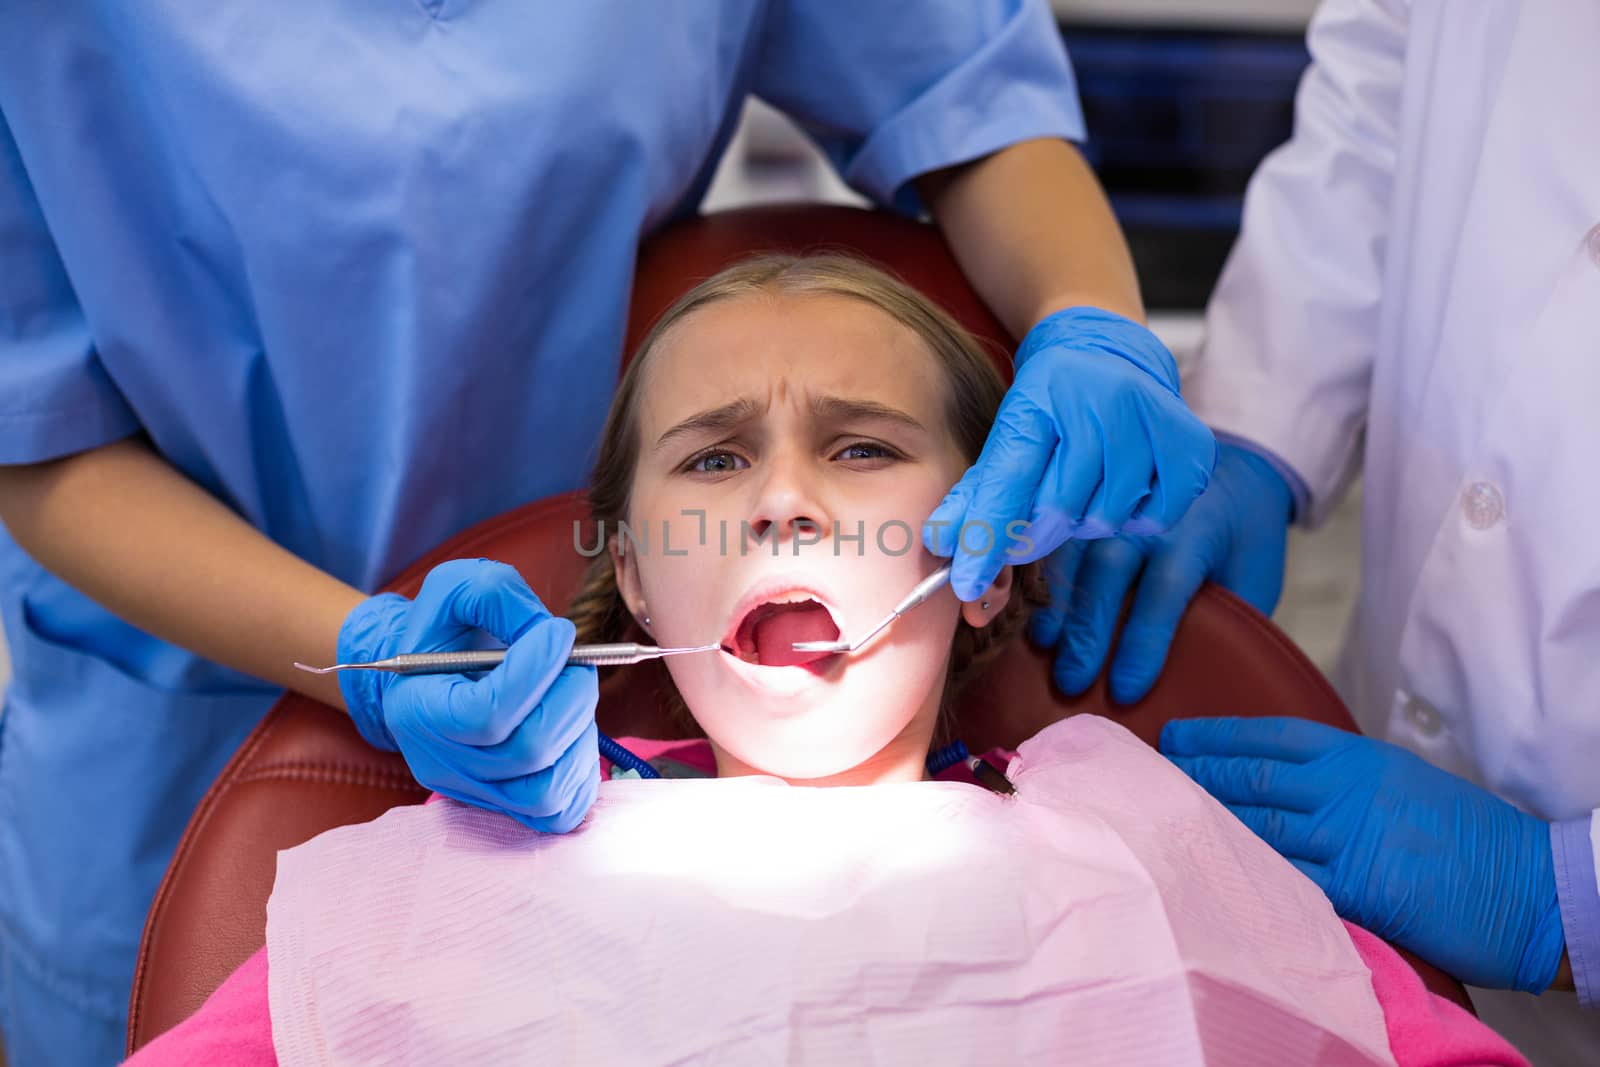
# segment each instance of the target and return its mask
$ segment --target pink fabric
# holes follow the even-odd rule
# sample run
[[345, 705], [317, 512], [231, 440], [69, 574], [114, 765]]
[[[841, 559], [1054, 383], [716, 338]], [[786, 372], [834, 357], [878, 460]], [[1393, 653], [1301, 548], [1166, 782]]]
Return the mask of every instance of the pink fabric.
[[279, 856], [278, 881], [268, 905], [269, 996], [277, 1054], [295, 1063], [513, 1061], [531, 1047], [562, 1063], [612, 1056], [623, 1033], [633, 1060], [649, 1062], [901, 1062], [988, 1057], [1139, 1064], [1393, 1063], [1369, 974], [1323, 894], [1169, 762], [1111, 720], [1084, 715], [1053, 724], [1023, 744], [1009, 768], [1014, 798], [944, 781], [812, 790], [764, 776], [717, 780], [606, 781], [585, 826], [564, 836], [541, 835], [494, 813], [452, 802], [393, 810], [365, 826], [337, 828]]
[[[1391, 1050], [1399, 1067], [1528, 1067], [1528, 1063], [1499, 1036], [1455, 1004], [1429, 993], [1413, 970], [1388, 945], [1366, 931], [1347, 923], [1346, 928], [1358, 953], [1371, 972], [1374, 991], [1385, 1015]], [[272, 1043], [267, 990], [267, 954], [264, 946], [234, 973], [192, 1018], [150, 1043], [129, 1061], [130, 1067], [181, 1067], [205, 1063], [228, 1064], [234, 1067], [278, 1067]]]
[[[1345, 923], [1352, 946], [1370, 973], [1371, 988], [1382, 1010], [1393, 1060], [1403, 1067], [1526, 1066], [1526, 1061], [1489, 1029], [1458, 1007], [1427, 992], [1421, 981], [1401, 957], [1373, 935]], [[263, 948], [248, 960], [190, 1019], [147, 1045], [129, 1062], [137, 1067], [161, 1067], [199, 1063], [226, 1063], [246, 1067], [276, 1065], [269, 1014], [267, 950]], [[709, 767], [709, 748], [702, 743], [628, 741], [629, 748], [648, 760], [665, 753], [683, 762]], [[966, 774], [959, 766], [946, 774], [957, 781]]]
[[1529, 1067], [1528, 1061], [1500, 1036], [1461, 1007], [1428, 991], [1415, 971], [1386, 943], [1361, 927], [1345, 923], [1353, 944], [1371, 973], [1373, 986], [1384, 1013], [1392, 1052], [1400, 1067]]
[[148, 1042], [126, 1062], [129, 1067], [189, 1067], [212, 1064], [233, 1067], [277, 1067], [278, 1061], [273, 1046], [268, 997], [268, 957], [264, 946], [240, 966], [188, 1019]]

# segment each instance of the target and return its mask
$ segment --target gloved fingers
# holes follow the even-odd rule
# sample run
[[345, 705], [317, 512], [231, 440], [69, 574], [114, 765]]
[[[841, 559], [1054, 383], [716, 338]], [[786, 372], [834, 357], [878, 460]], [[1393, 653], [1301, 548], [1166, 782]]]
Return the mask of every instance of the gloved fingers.
[[1215, 479], [1226, 482], [1240, 515], [1248, 514], [1249, 520], [1241, 524], [1240, 538], [1250, 554], [1263, 551], [1275, 552], [1281, 561], [1288, 528], [1295, 510], [1295, 495], [1284, 475], [1266, 456], [1241, 445], [1228, 443], [1219, 445], [1219, 455]]
[[1212, 717], [1170, 720], [1160, 734], [1159, 750], [1169, 756], [1190, 756], [1259, 757], [1295, 763], [1309, 762], [1349, 743], [1356, 736], [1330, 726], [1295, 717]]
[[1227, 804], [1229, 811], [1276, 851], [1286, 858], [1325, 864], [1335, 858], [1325, 835], [1319, 832], [1319, 820], [1315, 815], [1268, 805]]
[[[1233, 553], [1218, 576], [1225, 587], [1265, 616], [1270, 616], [1276, 607], [1281, 595], [1284, 573], [1284, 550], [1281, 546], [1275, 556], [1268, 550], [1264, 549]], [[1286, 527], [1283, 536], [1286, 544]]]
[[[404, 680], [419, 728], [438, 738], [461, 745], [481, 747], [501, 744], [549, 695], [562, 676], [575, 639], [575, 626], [566, 618], [546, 617], [508, 647], [504, 661], [481, 679], [425, 677]], [[584, 673], [576, 670], [562, 695], [583, 684]], [[390, 714], [386, 716], [392, 730], [408, 715]], [[432, 693], [415, 683], [434, 682]], [[389, 691], [398, 695], [402, 685], [397, 683]], [[587, 708], [592, 715], [593, 700]]]
[[[1078, 527], [1079, 510], [1069, 511], [1058, 502], [1059, 493], [1051, 487], [1061, 484], [1063, 464], [1076, 464], [1083, 468], [1082, 455], [1068, 453], [1058, 446], [1051, 455], [1032, 499], [1028, 504], [1026, 517], [1017, 531], [1019, 535], [1008, 547], [1010, 551], [1007, 563], [1024, 564], [1044, 558], [1061, 546], [1072, 542]], [[1086, 469], [1091, 482], [1084, 495], [1092, 495], [1094, 482], [1099, 476], [1099, 468], [1096, 464]]]
[[[413, 602], [393, 592], [370, 597], [347, 615], [338, 634], [336, 660], [340, 663], [363, 662], [385, 658], [393, 654], [402, 636]], [[350, 716], [364, 739], [378, 749], [394, 751], [397, 743], [384, 720], [383, 695], [391, 679], [376, 671], [349, 670], [338, 673], [340, 690]]]
[[[1040, 483], [1029, 517], [1029, 535], [1036, 543], [1035, 551], [1042, 556], [1069, 538], [1093, 539], [1108, 535], [1104, 532], [1088, 530], [1083, 520], [1104, 481], [1109, 460], [1101, 431], [1091, 418], [1075, 421], [1055, 447]], [[1015, 562], [1029, 562], [1024, 557]]]
[[1122, 532], [1136, 511], [1150, 495], [1155, 475], [1154, 458], [1150, 438], [1137, 426], [1123, 426], [1124, 422], [1134, 422], [1131, 418], [1100, 426], [1099, 437], [1103, 444], [1103, 467], [1101, 479], [1087, 503], [1073, 536], [1082, 539], [1106, 538]]
[[1156, 546], [1138, 583], [1130, 613], [1118, 639], [1109, 680], [1112, 699], [1121, 704], [1133, 704], [1149, 693], [1164, 666], [1177, 626], [1212, 566], [1202, 545], [1190, 543], [1179, 528]]
[[[406, 620], [413, 607], [412, 600], [395, 593], [381, 593], [368, 598], [349, 612], [341, 626], [337, 646], [337, 663], [363, 662], [393, 655], [393, 643], [403, 632]], [[346, 674], [370, 674], [374, 672], [342, 672]]]
[[1190, 756], [1168, 755], [1171, 762], [1224, 805], [1269, 806], [1304, 813], [1315, 812], [1325, 798], [1326, 790], [1318, 786], [1315, 776], [1307, 773], [1299, 765], [1256, 757]]
[[561, 672], [540, 700], [501, 742], [478, 747], [444, 740], [438, 743], [439, 754], [465, 776], [488, 782], [505, 781], [523, 777], [550, 768], [594, 724], [598, 693], [597, 673], [593, 667], [571, 666]]
[[592, 723], [550, 768], [516, 779], [492, 783], [490, 787], [498, 798], [497, 806], [530, 828], [547, 833], [566, 833], [580, 824], [597, 796], [599, 780], [598, 728]]
[[1068, 540], [1044, 559], [1041, 569], [1050, 603], [1035, 609], [1030, 618], [1027, 633], [1029, 639], [1041, 648], [1052, 649], [1057, 644], [1069, 612], [1073, 589], [1083, 556], [1085, 542]]
[[1145, 535], [1160, 533], [1172, 528], [1208, 486], [1218, 459], [1218, 446], [1213, 432], [1191, 412], [1181, 399], [1170, 395], [1159, 395], [1151, 406], [1140, 408], [1140, 417], [1152, 444], [1154, 475], [1150, 483], [1150, 493], [1125, 526], [1125, 533]]
[[593, 723], [552, 765], [538, 772], [503, 781], [485, 781], [461, 774], [458, 770], [426, 754], [411, 765], [419, 782], [437, 792], [467, 804], [507, 814], [537, 831], [563, 833], [579, 825], [597, 795], [599, 776], [598, 729]]
[[1144, 563], [1144, 553], [1137, 543], [1119, 537], [1087, 543], [1074, 588], [1054, 667], [1054, 679], [1068, 695], [1077, 695], [1088, 689], [1100, 672], [1110, 650], [1113, 634], [1124, 598]]
[[[993, 582], [1004, 565], [1029, 561], [1007, 553], [1011, 545], [1006, 527], [1015, 520], [1027, 517], [1056, 442], [1053, 425], [1033, 405], [1007, 398], [975, 467], [976, 477], [969, 507], [956, 529], [958, 541], [951, 577], [951, 588], [963, 602], [978, 599]], [[1054, 545], [1035, 549], [1041, 556]], [[1008, 418], [1006, 410], [1008, 403], [1013, 410]], [[1030, 530], [1030, 534], [1037, 542], [1038, 534]]]
[[482, 559], [459, 559], [435, 566], [425, 579], [407, 623], [403, 646], [405, 651], [434, 651], [445, 647], [470, 630], [482, 629], [509, 646], [534, 624], [552, 616], [517, 571], [508, 564]]

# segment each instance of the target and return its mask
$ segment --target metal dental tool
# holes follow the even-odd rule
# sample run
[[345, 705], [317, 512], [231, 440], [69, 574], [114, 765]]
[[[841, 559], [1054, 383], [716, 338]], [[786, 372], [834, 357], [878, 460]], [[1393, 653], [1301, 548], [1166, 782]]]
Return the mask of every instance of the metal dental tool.
[[[339, 664], [320, 668], [296, 662], [295, 667], [311, 673], [323, 674], [344, 670], [378, 670], [410, 675], [460, 673], [492, 670], [506, 657], [506, 649], [488, 650], [403, 654], [372, 662]], [[718, 643], [692, 647], [664, 648], [634, 643], [574, 645], [567, 660], [568, 665], [607, 666], [623, 666], [666, 656], [719, 650], [722, 646]]]
[[[294, 666], [309, 673], [324, 674], [346, 670], [377, 670], [409, 675], [423, 675], [478, 672], [491, 670], [505, 660], [506, 649], [404, 654], [366, 663], [348, 663], [319, 668], [296, 662]], [[622, 666], [666, 656], [719, 650], [723, 647], [718, 643], [700, 646], [666, 648], [626, 642], [605, 644], [575, 645], [568, 656], [567, 665]], [[645, 779], [660, 778], [659, 772], [646, 761], [632, 753], [606, 734], [600, 733], [597, 740], [600, 754], [614, 765]]]
[[861, 637], [853, 641], [819, 641], [797, 642], [792, 644], [793, 650], [799, 652], [818, 652], [853, 653], [861, 648], [901, 616], [930, 597], [937, 590], [949, 581], [952, 564], [947, 563], [924, 579], [871, 630]]

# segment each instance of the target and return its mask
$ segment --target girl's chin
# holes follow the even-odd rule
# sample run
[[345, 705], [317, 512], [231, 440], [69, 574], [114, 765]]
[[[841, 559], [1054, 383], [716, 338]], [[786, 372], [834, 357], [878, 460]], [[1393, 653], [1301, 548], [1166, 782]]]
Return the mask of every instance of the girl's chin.
[[825, 704], [802, 714], [754, 716], [748, 708], [736, 710], [722, 721], [702, 723], [708, 733], [724, 751], [755, 772], [796, 781], [831, 778], [857, 769], [881, 754], [908, 726], [904, 721], [869, 722], [851, 708]]
[[844, 775], [866, 763], [872, 754], [841, 753], [836, 750], [807, 759], [803, 754], [798, 759], [793, 751], [777, 751], [777, 746], [759, 740], [745, 747], [758, 755], [771, 755], [770, 759], [755, 758], [740, 760], [755, 773], [768, 775], [797, 783], [829, 779]]

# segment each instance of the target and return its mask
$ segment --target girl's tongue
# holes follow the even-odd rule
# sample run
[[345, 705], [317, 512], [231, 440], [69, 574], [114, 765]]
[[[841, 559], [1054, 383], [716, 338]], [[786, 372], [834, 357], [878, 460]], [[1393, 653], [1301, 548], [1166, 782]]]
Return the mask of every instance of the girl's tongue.
[[751, 642], [762, 666], [797, 666], [827, 657], [833, 653], [795, 651], [791, 646], [797, 642], [838, 640], [839, 631], [828, 611], [815, 601], [804, 601], [792, 604], [767, 604], [752, 613]]

